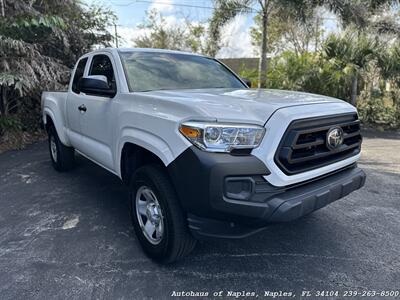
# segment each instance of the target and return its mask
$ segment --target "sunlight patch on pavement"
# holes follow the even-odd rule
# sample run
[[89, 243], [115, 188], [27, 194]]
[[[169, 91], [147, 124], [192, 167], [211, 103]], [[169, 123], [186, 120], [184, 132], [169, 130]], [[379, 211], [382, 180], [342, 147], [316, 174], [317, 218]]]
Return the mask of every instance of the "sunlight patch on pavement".
[[66, 221], [63, 226], [62, 229], [66, 230], [69, 229], [75, 228], [79, 222], [79, 216], [78, 216], [74, 218]]

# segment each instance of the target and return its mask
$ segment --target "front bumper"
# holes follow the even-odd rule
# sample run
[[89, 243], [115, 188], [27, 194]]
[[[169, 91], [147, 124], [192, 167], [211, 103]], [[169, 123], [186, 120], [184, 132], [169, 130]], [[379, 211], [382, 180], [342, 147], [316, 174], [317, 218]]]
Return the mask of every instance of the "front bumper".
[[360, 188], [364, 185], [366, 176], [364, 172], [354, 165], [345, 168], [312, 180], [285, 187], [276, 187], [267, 182], [262, 176], [270, 174], [264, 163], [254, 156], [234, 156], [229, 154], [213, 153], [204, 152], [192, 146], [179, 156], [168, 168], [173, 182], [184, 209], [188, 215], [188, 224], [194, 236], [199, 238], [205, 237], [241, 238], [259, 231], [271, 223], [292, 221], [323, 207], [339, 199]]

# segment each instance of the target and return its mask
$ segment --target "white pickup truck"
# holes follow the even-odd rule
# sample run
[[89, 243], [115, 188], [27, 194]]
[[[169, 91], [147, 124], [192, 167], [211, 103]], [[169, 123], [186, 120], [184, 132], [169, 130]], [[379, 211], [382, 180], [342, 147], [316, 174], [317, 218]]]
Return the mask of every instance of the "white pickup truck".
[[43, 121], [48, 132], [51, 162], [57, 171], [64, 171], [73, 167], [75, 151], [116, 175], [129, 185], [132, 221], [138, 238], [146, 254], [159, 262], [171, 262], [187, 254], [194, 248], [197, 239], [210, 237], [241, 238], [257, 232], [271, 223], [291, 221], [315, 211], [363, 186], [365, 182], [365, 173], [356, 165], [361, 149], [360, 123], [355, 108], [344, 101], [324, 96], [290, 91], [250, 89], [246, 83], [223, 64], [212, 58], [182, 52], [151, 49], [116, 49], [108, 48], [89, 53], [81, 57], [75, 66], [67, 92], [44, 92], [42, 96]]

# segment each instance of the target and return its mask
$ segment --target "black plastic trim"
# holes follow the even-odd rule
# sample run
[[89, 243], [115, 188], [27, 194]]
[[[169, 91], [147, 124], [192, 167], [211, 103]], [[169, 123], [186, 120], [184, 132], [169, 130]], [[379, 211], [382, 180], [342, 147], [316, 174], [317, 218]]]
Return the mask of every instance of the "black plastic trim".
[[[356, 167], [352, 167], [312, 182], [297, 186], [280, 189], [272, 186], [265, 181], [264, 186], [259, 192], [265, 199], [264, 215], [255, 216], [251, 221], [245, 216], [241, 219], [234, 219], [218, 220], [201, 217], [191, 214], [188, 215], [188, 225], [193, 235], [198, 239], [217, 238], [243, 238], [265, 229], [269, 224], [293, 221], [344, 197], [353, 191], [359, 189], [365, 184], [366, 176], [362, 170]], [[243, 207], [252, 203], [243, 204]]]
[[[229, 199], [236, 200], [251, 200], [251, 198], [255, 191], [255, 187], [256, 183], [254, 179], [251, 177], [240, 177], [235, 176], [231, 177], [225, 177], [224, 184], [224, 196]], [[233, 192], [228, 190], [230, 184], [231, 185], [235, 183], [241, 183], [241, 191], [236, 193]], [[248, 189], [244, 189], [243, 187], [243, 183], [246, 183], [244, 182], [248, 183], [249, 187]]]
[[[271, 174], [264, 163], [256, 157], [252, 155], [231, 155], [227, 153], [214, 153], [203, 151], [192, 145], [176, 158], [167, 168], [171, 178], [185, 211], [203, 217], [221, 219], [225, 219], [229, 218], [233, 215], [241, 216], [245, 214], [252, 216], [258, 207], [244, 207], [240, 203], [247, 200], [228, 199], [224, 195], [224, 182], [226, 177], [250, 177], [257, 176], [261, 177]], [[236, 211], [239, 207], [242, 211]]]
[[267, 227], [251, 227], [231, 222], [222, 221], [218, 220], [205, 218], [201, 218], [195, 215], [189, 214], [188, 217], [188, 225], [190, 230], [194, 237], [200, 240], [205, 240], [211, 238], [241, 239], [252, 235], [265, 229]]
[[[259, 231], [272, 222], [281, 222], [293, 220], [311, 212], [343, 197], [349, 193], [363, 186], [365, 181], [365, 173], [354, 164], [311, 180], [284, 187], [277, 187], [272, 185], [263, 178], [270, 173], [264, 163], [254, 156], [236, 156], [224, 153], [215, 153], [205, 152], [193, 146], [187, 149], [172, 162], [167, 168], [183, 209], [188, 217], [188, 225], [192, 232], [196, 236], [241, 238]], [[232, 180], [248, 180], [251, 184], [251, 189], [246, 188], [249, 192], [242, 197], [226, 193], [226, 183]]]
[[[288, 176], [312, 170], [349, 158], [358, 154], [361, 150], [361, 146], [362, 138], [360, 132], [345, 134], [345, 139], [349, 139], [357, 135], [361, 137], [359, 142], [348, 145], [343, 145], [336, 150], [326, 151], [309, 156], [294, 158], [292, 156], [293, 152], [300, 149], [304, 149], [308, 147], [325, 145], [325, 139], [302, 144], [293, 144], [289, 141], [297, 142], [300, 135], [309, 132], [317, 132], [326, 130], [334, 126], [339, 126], [344, 127], [350, 124], [357, 125], [359, 121], [356, 113], [349, 113], [345, 114], [330, 115], [322, 117], [315, 117], [295, 120], [290, 123], [283, 136], [274, 155], [274, 161], [281, 170]], [[282, 155], [286, 157], [288, 164], [293, 164], [290, 167], [280, 160]], [[295, 168], [295, 164], [304, 163], [304, 166]], [[353, 117], [355, 120], [349, 120], [349, 117]], [[310, 162], [314, 163], [310, 165], [306, 165]], [[318, 163], [315, 162], [318, 157]]]

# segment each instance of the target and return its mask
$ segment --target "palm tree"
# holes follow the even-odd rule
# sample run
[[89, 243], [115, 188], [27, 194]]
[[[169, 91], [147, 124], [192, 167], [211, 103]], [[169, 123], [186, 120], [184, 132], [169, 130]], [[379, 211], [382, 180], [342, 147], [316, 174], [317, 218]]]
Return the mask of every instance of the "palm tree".
[[332, 34], [327, 38], [323, 45], [323, 53], [327, 59], [332, 61], [340, 67], [344, 71], [342, 72], [351, 76], [351, 104], [355, 106], [356, 105], [358, 90], [358, 84], [360, 75], [368, 66], [372, 61], [377, 60], [377, 55], [381, 50], [381, 46], [378, 39], [363, 32], [357, 32], [349, 28], [343, 33], [338, 35]]
[[[293, 19], [297, 19], [303, 21], [310, 15], [310, 10], [317, 6], [324, 4], [324, 0], [214, 0], [215, 9], [211, 18], [209, 28], [210, 41], [209, 45], [208, 54], [214, 57], [219, 49], [221, 29], [225, 24], [240, 14], [246, 14], [254, 11], [260, 19], [261, 35], [258, 81], [258, 88], [266, 88], [267, 73], [268, 69], [267, 63], [268, 43], [268, 33], [270, 22], [271, 12], [284, 15], [289, 13]], [[336, 2], [327, 0], [327, 2], [332, 2], [332, 9]]]
[[267, 53], [268, 49], [267, 40], [269, 24], [269, 19], [272, 11], [280, 10], [284, 13], [292, 9], [296, 12], [297, 17], [302, 21], [307, 16], [306, 12], [315, 7], [319, 7], [323, 6], [337, 15], [345, 28], [350, 25], [355, 24], [358, 28], [362, 28], [371, 22], [371, 17], [374, 13], [379, 12], [384, 6], [400, 4], [398, 0], [335, 0], [214, 0], [215, 8], [210, 21], [210, 43], [208, 53], [214, 57], [218, 50], [218, 42], [220, 39], [220, 33], [222, 26], [235, 17], [240, 14], [245, 14], [251, 12], [257, 12], [261, 17], [261, 28], [262, 33], [260, 49], [259, 74], [259, 87], [266, 87], [267, 61]]
[[351, 1], [343, 0], [314, 0], [313, 5], [323, 5], [338, 16], [343, 26], [346, 30], [344, 34], [336, 36], [332, 35], [326, 40], [324, 50], [325, 54], [331, 58], [335, 58], [345, 64], [344, 70], [351, 73], [352, 77], [351, 86], [351, 103], [355, 106], [357, 102], [358, 84], [361, 72], [365, 69], [372, 60], [377, 60], [379, 53], [383, 50], [381, 46], [382, 34], [388, 34], [394, 36], [400, 36], [400, 29], [396, 21], [386, 16], [381, 16], [382, 12], [398, 11], [400, 3], [399, 0], [355, 0]]
[[210, 43], [208, 51], [210, 55], [215, 56], [219, 48], [218, 43], [220, 39], [221, 28], [228, 22], [240, 14], [244, 14], [252, 12], [256, 12], [261, 18], [261, 38], [260, 49], [259, 72], [259, 78], [258, 82], [260, 88], [266, 88], [267, 64], [267, 55], [268, 49], [267, 40], [269, 23], [269, 19], [272, 11], [279, 9], [283, 9], [291, 7], [301, 7], [307, 1], [299, 0], [218, 0], [214, 0], [214, 4], [215, 8], [210, 21], [210, 25], [209, 29], [210, 33]]

